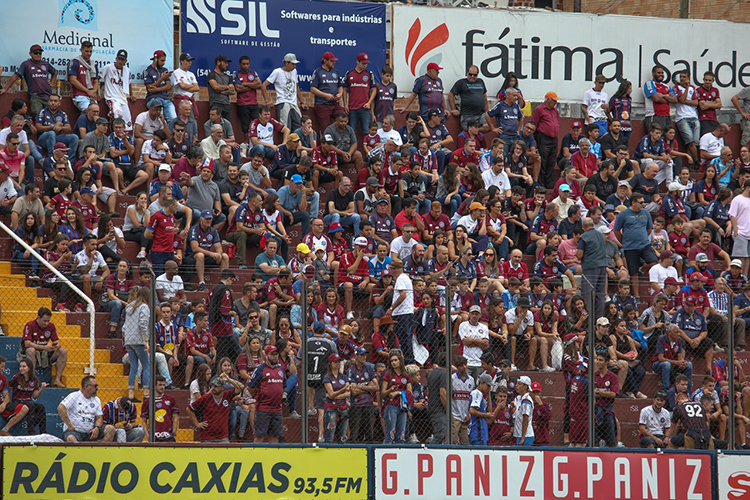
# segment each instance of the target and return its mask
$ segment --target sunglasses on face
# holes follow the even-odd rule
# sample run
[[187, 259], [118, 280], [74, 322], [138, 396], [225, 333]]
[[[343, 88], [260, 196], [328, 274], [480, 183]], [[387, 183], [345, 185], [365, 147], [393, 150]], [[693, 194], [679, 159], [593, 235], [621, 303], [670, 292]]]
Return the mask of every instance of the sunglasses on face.
[[19, 144], [19, 142], [15, 141], [17, 142], [10, 142], [11, 145], [18, 146]]
[[42, 51], [35, 51], [31, 53], [34, 55], [41, 55], [42, 53]]

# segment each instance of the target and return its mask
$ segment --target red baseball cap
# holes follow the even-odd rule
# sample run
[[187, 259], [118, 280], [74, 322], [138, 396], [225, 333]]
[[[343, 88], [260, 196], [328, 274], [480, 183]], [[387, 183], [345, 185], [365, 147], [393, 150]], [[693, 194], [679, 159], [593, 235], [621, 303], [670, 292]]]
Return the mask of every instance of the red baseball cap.
[[542, 388], [540, 383], [538, 382], [532, 382], [530, 388], [532, 392], [536, 391], [541, 392]]
[[278, 352], [278, 348], [276, 346], [272, 345], [269, 345], [264, 348], [264, 352], [267, 354], [269, 354], [274, 352]]
[[153, 58], [152, 56], [151, 60], [157, 59], [161, 57], [165, 57], [166, 55], [166, 53], [164, 51], [160, 50], [156, 50], [154, 53]]
[[696, 306], [697, 304], [697, 300], [696, 298], [691, 296], [686, 299], [685, 302], [686, 305], [691, 305]]
[[213, 173], [214, 167], [214, 160], [209, 158], [206, 158], [203, 162], [201, 166], [200, 170], [204, 169], [208, 169], [212, 171]]
[[679, 284], [679, 282], [673, 277], [669, 277], [665, 279], [664, 284], [665, 286], [669, 285], [673, 285], [678, 286]]
[[335, 57], [333, 53], [329, 51], [330, 52], [326, 52], [322, 55], [322, 59], [327, 60], [331, 60], [336, 61], [339, 59]]
[[571, 128], [582, 128], [582, 123], [579, 121], [577, 120], [572, 123]]
[[431, 62], [433, 63], [429, 63], [427, 67], [427, 70], [440, 70], [444, 69], [437, 64], [437, 63]]
[[329, 356], [328, 361], [329, 363], [337, 361], [340, 361], [341, 359], [339, 355], [334, 353]]
[[363, 52], [358, 54], [357, 59], [358, 62], [368, 62], [369, 64], [369, 56], [365, 53]]

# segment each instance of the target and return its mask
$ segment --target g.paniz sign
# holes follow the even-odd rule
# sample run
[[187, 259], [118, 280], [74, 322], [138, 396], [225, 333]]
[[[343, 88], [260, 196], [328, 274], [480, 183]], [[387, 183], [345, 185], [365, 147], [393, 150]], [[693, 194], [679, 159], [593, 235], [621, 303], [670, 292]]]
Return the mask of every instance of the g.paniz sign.
[[496, 94], [509, 71], [518, 75], [520, 88], [527, 99], [541, 100], [547, 91], [554, 90], [562, 101], [581, 101], [584, 92], [591, 87], [596, 74], [604, 74], [609, 81], [604, 90], [612, 97], [622, 79], [628, 79], [635, 86], [632, 96], [635, 102], [642, 102], [643, 98], [639, 88], [651, 78], [651, 68], [657, 64], [665, 67], [667, 81], [676, 72], [689, 68], [695, 85], [701, 85], [704, 71], [716, 72], [716, 85], [722, 90], [723, 106], [729, 106], [731, 96], [750, 83], [750, 45], [738, 41], [748, 39], [750, 25], [723, 21], [683, 20], [611, 15], [597, 16], [591, 14], [535, 11], [418, 7], [394, 5], [392, 18], [393, 40], [392, 58], [395, 68], [395, 79], [401, 94], [409, 94], [415, 77], [425, 73], [427, 64], [435, 62], [444, 68], [439, 75], [448, 90], [456, 80], [465, 77], [468, 66], [477, 65], [491, 96]]

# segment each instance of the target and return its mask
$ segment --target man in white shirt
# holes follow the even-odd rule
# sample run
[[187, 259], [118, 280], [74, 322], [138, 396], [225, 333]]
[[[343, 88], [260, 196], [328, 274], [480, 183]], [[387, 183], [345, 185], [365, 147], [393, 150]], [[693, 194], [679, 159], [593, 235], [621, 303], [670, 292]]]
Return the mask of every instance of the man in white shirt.
[[[505, 316], [505, 323], [501, 326], [503, 335], [510, 339], [511, 345], [511, 371], [518, 371], [515, 362], [515, 357], [518, 345], [531, 347], [532, 342], [536, 351], [536, 336], [532, 336], [534, 327], [534, 318], [533, 314], [530, 310], [531, 305], [530, 300], [526, 297], [520, 297], [517, 302], [516, 307], [506, 311]], [[533, 370], [533, 358], [530, 363]]]
[[674, 254], [668, 250], [664, 250], [659, 255], [659, 264], [652, 267], [649, 271], [650, 284], [653, 291], [661, 291], [664, 287], [664, 282], [667, 278], [672, 277], [677, 280], [678, 278], [678, 273], [674, 266]]
[[121, 118], [125, 121], [127, 133], [133, 131], [133, 123], [127, 99], [135, 100], [131, 92], [130, 71], [126, 64], [128, 56], [127, 50], [121, 49], [117, 52], [115, 61], [105, 66], [101, 72], [101, 80], [104, 84], [104, 97], [110, 110], [109, 114], [112, 119]]
[[479, 305], [474, 305], [469, 308], [469, 321], [461, 323], [458, 330], [458, 335], [462, 345], [462, 354], [467, 360], [469, 373], [476, 381], [482, 372], [481, 358], [483, 351], [489, 347], [489, 331], [487, 325], [479, 322], [482, 310]]
[[707, 133], [700, 138], [700, 159], [705, 162], [709, 162], [713, 159], [721, 156], [721, 150], [725, 145], [724, 137], [729, 133], [729, 125], [722, 123], [712, 132]]
[[173, 100], [176, 109], [180, 109], [180, 105], [181, 101], [186, 100], [190, 101], [192, 105], [192, 109], [191, 118], [198, 118], [199, 114], [194, 98], [194, 92], [199, 92], [200, 88], [194, 73], [190, 71], [194, 58], [187, 53], [181, 53], [179, 59], [180, 67], [174, 71], [171, 77], [174, 95]]
[[421, 244], [411, 236], [413, 236], [414, 225], [406, 224], [402, 228], [403, 234], [392, 241], [390, 250], [392, 258], [397, 259], [404, 260], [411, 256], [413, 247], [418, 244]]
[[291, 130], [295, 130], [301, 127], [301, 113], [300, 109], [307, 109], [307, 106], [301, 105], [299, 100], [300, 93], [296, 66], [299, 62], [294, 53], [287, 53], [284, 57], [284, 63], [283, 67], [274, 69], [262, 86], [261, 91], [265, 103], [271, 103], [267, 94], [267, 87], [272, 84], [276, 93], [276, 101], [275, 105], [279, 122], [285, 125]]
[[609, 112], [609, 108], [608, 104], [609, 100], [608, 94], [602, 91], [607, 78], [601, 74], [596, 76], [594, 88], [588, 90], [584, 93], [582, 107], [582, 111], [586, 125], [595, 124], [599, 127], [599, 132], [600, 136], [604, 136], [608, 132], [608, 128], [607, 116]]
[[415, 361], [413, 351], [411, 323], [414, 312], [414, 296], [412, 282], [408, 274], [403, 273], [403, 263], [401, 259], [396, 258], [391, 261], [390, 268], [391, 272], [396, 279], [392, 305], [387, 311], [397, 322], [394, 328], [394, 332], [399, 340], [406, 364], [413, 364]]
[[667, 393], [662, 390], [656, 392], [651, 406], [644, 407], [640, 412], [639, 425], [639, 430], [641, 435], [640, 444], [640, 448], [666, 448], [669, 441], [667, 437], [667, 432], [671, 426], [671, 416], [669, 411], [664, 408], [667, 401]]
[[675, 124], [686, 145], [687, 151], [696, 163], [698, 160], [698, 152], [695, 144], [700, 142], [700, 123], [697, 111], [698, 101], [695, 87], [690, 84], [690, 74], [688, 70], [683, 70], [679, 76], [679, 84], [674, 85], [673, 90], [678, 99], [675, 108]]
[[493, 185], [497, 186], [504, 197], [510, 197], [511, 191], [511, 185], [508, 176], [504, 170], [504, 159], [502, 155], [495, 157], [491, 167], [481, 174], [485, 189], [489, 189], [489, 187]]
[[155, 280], [155, 290], [157, 294], [157, 298], [160, 303], [167, 301], [171, 298], [177, 296], [186, 301], [186, 297], [182, 278], [178, 274], [178, 266], [175, 261], [169, 260], [164, 264], [165, 273], [159, 276]]
[[394, 128], [395, 122], [395, 117], [392, 115], [387, 115], [383, 118], [382, 127], [376, 132], [380, 138], [380, 142], [384, 144], [389, 140], [393, 141], [396, 145], [400, 146], [403, 144], [401, 134]]
[[58, 405], [57, 409], [60, 417], [65, 425], [62, 439], [69, 443], [93, 441], [113, 442], [115, 435], [115, 427], [110, 425], [103, 425], [103, 414], [101, 402], [97, 395], [98, 385], [94, 376], [88, 375], [82, 379], [81, 390], [70, 394]]
[[[80, 273], [83, 286], [83, 291], [93, 299], [92, 292], [91, 281], [95, 282], [95, 288], [97, 292], [101, 291], [104, 283], [111, 272], [103, 256], [97, 249], [97, 238], [94, 234], [90, 233], [83, 237], [83, 249], [74, 256], [74, 267]], [[101, 277], [97, 274], [100, 268], [102, 272]]]
[[468, 445], [469, 443], [468, 434], [470, 399], [471, 392], [476, 388], [474, 378], [469, 375], [468, 370], [467, 359], [463, 356], [457, 356], [453, 363], [457, 370], [451, 377], [452, 395], [452, 404], [451, 411], [452, 417], [451, 428], [453, 444]]
[[532, 423], [534, 404], [529, 391], [531, 381], [528, 376], [522, 376], [517, 379], [516, 388], [517, 395], [513, 404], [514, 410], [514, 424], [513, 435], [518, 446], [533, 446], [535, 436]]

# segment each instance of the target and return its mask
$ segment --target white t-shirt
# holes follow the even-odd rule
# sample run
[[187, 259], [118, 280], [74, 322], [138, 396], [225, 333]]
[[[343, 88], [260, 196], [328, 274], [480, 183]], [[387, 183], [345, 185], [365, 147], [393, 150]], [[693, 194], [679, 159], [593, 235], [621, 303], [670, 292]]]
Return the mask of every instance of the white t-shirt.
[[142, 132], [144, 136], [150, 139], [153, 137], [153, 133], [157, 130], [161, 130], [164, 128], [162, 122], [158, 117], [154, 120], [151, 119], [148, 111], [145, 111], [139, 114], [138, 114], [135, 120], [135, 125], [142, 125]]
[[11, 178], [7, 177], [9, 178], [4, 182], [0, 184], [0, 200], [10, 199], [18, 195], [17, 191], [15, 188]]
[[149, 155], [150, 159], [161, 164], [165, 159], [169, 149], [161, 149], [157, 150], [153, 145], [153, 140], [148, 140], [143, 143], [139, 166], [145, 164], [144, 159], [145, 155]]
[[704, 150], [710, 155], [719, 157], [721, 149], [725, 146], [724, 138], [720, 138], [715, 136], [712, 131], [702, 136], [700, 140], [699, 145], [700, 150]]
[[289, 72], [285, 71], [281, 68], [275, 68], [266, 80], [273, 84], [277, 95], [276, 104], [288, 103], [296, 105], [298, 100], [297, 95], [298, 76], [296, 68]]
[[504, 194], [507, 191], [511, 190], [511, 185], [507, 174], [503, 171], [500, 172], [500, 174], [495, 175], [492, 169], [490, 168], [481, 174], [486, 189], [493, 185], [498, 186]]
[[[105, 243], [105, 246], [116, 252], [117, 252], [118, 248], [117, 247], [117, 243], [116, 239], [111, 239]], [[124, 234], [120, 228], [115, 226], [113, 228], [117, 236], [124, 239]], [[102, 226], [98, 226], [94, 232], [98, 238], [103, 238], [107, 234], [99, 235], [99, 230]], [[96, 188], [96, 185], [92, 185], [92, 189]]]
[[465, 380], [460, 378], [459, 373], [454, 372], [451, 379], [452, 391], [452, 405], [451, 409], [453, 418], [463, 421], [468, 414], [470, 406], [470, 399], [471, 393], [476, 387], [473, 377], [467, 373]]
[[641, 410], [639, 421], [639, 424], [644, 424], [649, 432], [654, 435], [666, 435], [666, 431], [671, 427], [671, 419], [670, 412], [663, 408], [659, 413], [655, 412], [652, 405], [649, 405]]
[[524, 437], [525, 438], [535, 436], [532, 423], [534, 404], [529, 392], [522, 396], [520, 395], [516, 396], [515, 401], [514, 426], [513, 435], [515, 438], [521, 437], [523, 421], [523, 416], [528, 414], [528, 423]]
[[395, 316], [414, 313], [414, 298], [412, 282], [408, 274], [402, 273], [397, 279], [394, 288], [394, 296], [393, 300], [394, 302], [399, 298], [400, 294], [399, 292], [404, 291], [406, 292], [406, 298], [396, 307], [392, 310], [392, 315]]
[[[740, 194], [733, 199], [730, 206], [729, 215], [736, 218], [738, 233], [741, 236], [746, 239], [750, 239], [750, 197], [746, 197]], [[2, 193], [0, 193], [1, 198]]]
[[377, 133], [381, 140], [384, 145], [387, 140], [392, 140], [396, 144], [400, 146], [403, 144], [401, 135], [397, 130], [392, 128], [390, 132], [386, 132], [382, 128], [377, 131]]
[[411, 238], [409, 242], [404, 242], [403, 237], [399, 236], [391, 242], [391, 252], [396, 254], [399, 259], [403, 261], [412, 255], [412, 250], [415, 245], [419, 244], [415, 238]]
[[[698, 119], [697, 107], [686, 104], [683, 104], [678, 101], [675, 105], [675, 122], [685, 119], [690, 118]], [[676, 84], [674, 88], [675, 92], [675, 95], [680, 95], [684, 92], [687, 92], [686, 100], [695, 100], [695, 88], [691, 84], [686, 91], [684, 87]]]
[[189, 390], [190, 394], [190, 399], [189, 403], [191, 404], [198, 399], [198, 398], [194, 396], [195, 392], [200, 394], [200, 387], [197, 379], [194, 379], [190, 384]]
[[130, 73], [128, 66], [125, 66], [121, 69], [117, 69], [112, 62], [103, 68], [101, 72], [100, 80], [104, 82], [104, 96], [105, 100], [114, 100], [125, 101], [129, 95]]
[[[487, 324], [479, 323], [476, 325], [472, 325], [467, 321], [460, 323], [458, 334], [462, 342], [465, 338], [477, 339], [489, 339], [489, 332]], [[483, 353], [483, 349], [480, 347], [468, 347], [462, 344], [462, 355], [468, 360], [468, 366], [474, 367], [481, 366], [480, 359]]]
[[[526, 315], [526, 318], [523, 319], [517, 331], [516, 330], [516, 335], [523, 335], [526, 331], [527, 327], [531, 326], [532, 328], [534, 325], [534, 320], [533, 313], [529, 310]], [[515, 324], [517, 317], [517, 308], [509, 309], [505, 314], [506, 324]]]
[[[10, 127], [0, 130], [0, 144], [5, 145], [7, 144], [7, 137], [11, 131]], [[22, 130], [17, 134], [18, 136], [20, 145], [28, 144], [28, 140], [26, 132]]]
[[480, 219], [474, 220], [469, 213], [461, 217], [458, 221], [457, 225], [464, 226], [468, 234], [470, 234], [478, 230]]
[[596, 91], [592, 88], [585, 92], [583, 98], [583, 105], [587, 105], [587, 113], [591, 121], [604, 121], [607, 119], [606, 114], [602, 108], [602, 104], [606, 104], [610, 101], [607, 93], [600, 91]]
[[74, 430], [84, 433], [90, 432], [94, 427], [96, 422], [96, 418], [103, 415], [101, 401], [96, 395], [90, 398], [85, 398], [80, 390], [66, 396], [61, 403], [66, 409], [68, 416], [73, 428], [71, 429], [66, 426], [65, 431]]
[[179, 275], [174, 275], [171, 281], [167, 278], [166, 273], [164, 273], [156, 278], [155, 283], [155, 290], [163, 290], [164, 299], [167, 300], [172, 297], [176, 296], [179, 291], [184, 289], [183, 280]]
[[197, 84], [197, 80], [195, 75], [193, 72], [180, 69], [175, 69], [171, 77], [171, 82], [174, 89], [174, 96], [182, 96], [191, 97], [194, 95], [193, 92], [186, 91], [182, 89], [178, 86], [178, 83], [189, 84]]
[[274, 137], [274, 126], [271, 121], [267, 122], [265, 126], [259, 122], [255, 125], [256, 137], [260, 142], [268, 144], [275, 144]]
[[663, 288], [666, 278], [671, 277], [678, 279], [678, 275], [676, 269], [672, 266], [665, 268], [661, 264], [656, 264], [650, 269], [649, 274], [650, 282], [658, 284], [659, 288]]
[[[95, 255], [94, 260], [88, 273], [91, 276], [96, 276], [98, 268], [104, 268], [107, 266], [106, 262], [101, 253], [97, 251]], [[77, 262], [77, 266], [80, 267], [88, 265], [89, 262], [89, 258], [85, 250], [82, 250], [74, 256]]]

